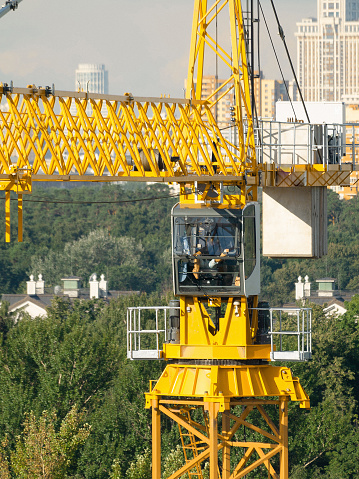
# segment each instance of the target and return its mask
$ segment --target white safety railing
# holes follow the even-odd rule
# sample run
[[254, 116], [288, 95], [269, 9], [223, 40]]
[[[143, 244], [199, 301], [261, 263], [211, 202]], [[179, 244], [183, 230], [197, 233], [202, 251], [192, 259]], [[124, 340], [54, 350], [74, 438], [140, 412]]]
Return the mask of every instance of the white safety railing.
[[[264, 332], [269, 335], [271, 347], [270, 360], [275, 361], [305, 361], [311, 359], [312, 349], [311, 308], [252, 308], [255, 310], [269, 313], [268, 330]], [[167, 333], [169, 329], [169, 310], [180, 309], [179, 307], [162, 306], [158, 307], [132, 307], [127, 309], [127, 358], [132, 359], [162, 359], [162, 345], [167, 339]]]
[[132, 359], [161, 359], [162, 355], [162, 346], [167, 338], [168, 322], [169, 318], [168, 311], [179, 308], [167, 306], [156, 306], [152, 307], [131, 307], [127, 309], [127, 358]]
[[260, 163], [273, 163], [284, 166], [321, 164], [325, 166], [335, 164], [350, 163], [354, 165], [359, 161], [359, 123], [337, 124], [318, 124], [296, 123], [279, 122], [267, 120], [259, 120], [255, 128], [256, 159]]
[[269, 312], [269, 324], [268, 335], [270, 336], [271, 352], [270, 356], [272, 361], [305, 361], [311, 359], [312, 353], [312, 310], [309, 308], [256, 308], [258, 311]]

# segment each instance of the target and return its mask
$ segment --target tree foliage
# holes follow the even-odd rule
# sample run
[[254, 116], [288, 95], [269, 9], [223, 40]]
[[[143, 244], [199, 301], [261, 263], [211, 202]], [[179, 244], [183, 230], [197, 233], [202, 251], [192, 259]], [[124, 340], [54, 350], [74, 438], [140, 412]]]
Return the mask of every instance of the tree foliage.
[[143, 291], [150, 289], [154, 279], [154, 272], [145, 264], [144, 255], [144, 249], [141, 243], [132, 238], [124, 236], [115, 238], [103, 229], [98, 229], [72, 242], [66, 243], [62, 252], [50, 251], [44, 256], [34, 255], [31, 259], [31, 263], [28, 273], [36, 276], [41, 273], [46, 280], [47, 284], [53, 286], [61, 283], [61, 278], [74, 275], [82, 277], [85, 285], [92, 273], [97, 272], [97, 276], [104, 273], [110, 281], [110, 286], [114, 289], [139, 289]]
[[[25, 316], [15, 325], [4, 302], [0, 309], [0, 477], [6, 479], [21, 478], [26, 466], [31, 472], [30, 456], [37, 465], [41, 454], [40, 441], [47, 442], [48, 468], [69, 462], [68, 477], [79, 479], [145, 479], [151, 473], [147, 450], [151, 447], [150, 413], [144, 409], [144, 396], [149, 380], [158, 378], [164, 365], [159, 362], [132, 362], [126, 359], [126, 310], [127, 306], [167, 304], [169, 299], [152, 294], [124, 298], [106, 304], [100, 300], [69, 302], [59, 298], [54, 301], [47, 318], [30, 318]], [[25, 244], [0, 245], [1, 292], [21, 290], [26, 271], [41, 272], [47, 281], [56, 284], [60, 275], [75, 274], [87, 278], [93, 272], [106, 274], [113, 283], [111, 287], [142, 289], [148, 291], [168, 291], [170, 282], [170, 226], [169, 213], [174, 200], [168, 197], [169, 189], [159, 186], [132, 191], [129, 187], [114, 185], [101, 188], [47, 189], [34, 191], [40, 199], [72, 201], [69, 205], [51, 202], [26, 205]], [[321, 307], [313, 306], [313, 361], [289, 365], [311, 397], [312, 410], [307, 414], [290, 403], [290, 479], [310, 479], [326, 477], [332, 479], [354, 479], [359, 477], [359, 431], [358, 427], [359, 401], [359, 328], [359, 295], [347, 305], [348, 311], [341, 320], [324, 317]], [[290, 301], [296, 276], [308, 274], [311, 280], [324, 276], [338, 277], [341, 287], [357, 287], [359, 283], [358, 218], [359, 200], [340, 202], [334, 194], [328, 193], [329, 256], [319, 260], [291, 260], [263, 259], [263, 296], [273, 305]], [[76, 451], [60, 447], [62, 425], [75, 406], [82, 412], [81, 421], [92, 425], [86, 441], [77, 441]], [[182, 462], [177, 428], [169, 421], [162, 423], [164, 478]], [[109, 200], [128, 200], [152, 196], [168, 196], [160, 200], [120, 204], [78, 204], [74, 201]], [[39, 443], [28, 438], [38, 436]], [[30, 455], [31, 448], [39, 453]], [[251, 473], [254, 479], [262, 477]]]
[[84, 413], [78, 412], [76, 406], [73, 406], [60, 425], [59, 430], [56, 429], [57, 416], [55, 412], [49, 414], [46, 410], [42, 412], [41, 416], [37, 419], [32, 411], [27, 415], [24, 423], [24, 427], [21, 435], [17, 437], [15, 448], [10, 455], [10, 463], [16, 477], [20, 479], [63, 479], [72, 468], [79, 448], [86, 440], [90, 433], [90, 426], [86, 423], [82, 425]]
[[[17, 215], [14, 208], [11, 219], [13, 238], [10, 244], [0, 243], [0, 293], [24, 292], [29, 273], [41, 272], [47, 284], [58, 284], [58, 277], [69, 274], [82, 275], [86, 283], [91, 273], [104, 274], [109, 278], [111, 288], [133, 289], [147, 291], [167, 291], [171, 286], [170, 221], [170, 211], [177, 199], [167, 185], [140, 185], [122, 184], [80, 186], [75, 188], [41, 187], [35, 183], [32, 194], [24, 198], [24, 242], [19, 244], [16, 240]], [[0, 221], [0, 237], [4, 237], [4, 223]], [[85, 267], [86, 258], [90, 260], [89, 268]], [[40, 269], [40, 265], [45, 267], [46, 275]], [[51, 272], [51, 261], [55, 271]]]
[[[18, 441], [30, 423], [39, 428], [38, 417], [43, 425], [51, 422], [57, 435], [59, 425], [75, 405], [81, 410], [87, 408], [83, 419], [93, 428], [76, 459], [76, 477], [102, 479], [108, 478], [113, 460], [117, 457], [121, 465], [121, 473], [125, 474], [136, 454], [141, 455], [151, 444], [150, 415], [144, 408], [144, 393], [148, 388], [148, 381], [159, 377], [163, 366], [158, 362], [134, 362], [126, 360], [126, 306], [160, 304], [164, 301], [156, 296], [135, 296], [118, 299], [107, 304], [100, 300], [70, 302], [62, 299], [55, 299], [46, 318], [31, 318], [24, 316], [17, 324], [10, 327], [0, 346], [0, 441], [7, 439], [9, 446], [0, 450], [0, 466], [5, 470], [8, 451], [21, 450]], [[50, 414], [42, 411], [55, 411], [57, 420]], [[27, 413], [29, 419], [22, 424]]]

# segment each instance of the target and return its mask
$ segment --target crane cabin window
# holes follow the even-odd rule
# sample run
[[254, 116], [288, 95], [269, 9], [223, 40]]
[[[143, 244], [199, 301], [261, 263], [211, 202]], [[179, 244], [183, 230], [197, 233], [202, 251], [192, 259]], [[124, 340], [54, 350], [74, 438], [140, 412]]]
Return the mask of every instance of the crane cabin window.
[[174, 284], [175, 294], [198, 295], [216, 294], [229, 296], [234, 293], [240, 294], [241, 288], [241, 273], [243, 261], [242, 256], [242, 210], [224, 210], [208, 209], [204, 210], [184, 209], [175, 207], [172, 213], [173, 219], [173, 258]]

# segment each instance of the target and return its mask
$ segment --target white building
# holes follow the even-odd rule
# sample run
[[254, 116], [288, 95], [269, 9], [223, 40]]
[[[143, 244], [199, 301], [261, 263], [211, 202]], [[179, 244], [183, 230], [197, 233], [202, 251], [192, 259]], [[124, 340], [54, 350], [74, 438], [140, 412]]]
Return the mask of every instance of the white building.
[[[75, 90], [91, 93], [108, 94], [108, 72], [105, 68], [105, 64], [79, 64], [75, 74]], [[70, 110], [72, 115], [74, 116], [78, 115], [77, 106], [73, 100]], [[86, 113], [89, 117], [93, 115], [92, 107], [89, 103], [86, 108]], [[103, 117], [107, 117], [107, 108], [105, 103], [100, 110]]]
[[13, 313], [13, 318], [16, 323], [24, 312], [33, 318], [41, 316], [46, 318], [47, 314], [47, 308], [51, 306], [52, 300], [56, 297], [61, 297], [66, 298], [70, 301], [78, 300], [101, 299], [107, 302], [120, 297], [134, 294], [139, 295], [141, 291], [122, 291], [108, 290], [108, 283], [103, 273], [98, 281], [96, 274], [92, 274], [89, 280], [89, 288], [81, 288], [81, 278], [76, 276], [70, 276], [62, 278], [63, 286], [55, 286], [55, 288], [50, 288], [45, 287], [45, 282], [41, 274], [39, 274], [37, 281], [32, 274], [27, 284], [26, 293], [22, 294], [2, 294], [1, 301], [6, 301], [9, 305], [9, 313]]
[[299, 83], [306, 101], [342, 101], [359, 102], [359, 96], [359, 0], [317, 0], [317, 19], [307, 18], [296, 24], [298, 28], [296, 33], [297, 41], [297, 71]]
[[108, 72], [105, 68], [105, 64], [79, 64], [76, 70], [75, 89], [78, 90], [93, 93], [108, 94]]
[[[317, 290], [313, 291], [311, 287], [311, 283], [308, 276], [305, 276], [304, 283], [299, 275], [298, 280], [295, 284], [295, 296], [296, 302], [301, 302], [303, 306], [310, 306], [310, 303], [318, 304], [323, 307], [324, 314], [328, 317], [339, 317], [346, 313], [345, 302], [350, 302], [352, 298], [358, 292], [356, 291], [340, 290], [336, 289], [335, 284], [336, 280], [333, 278], [324, 278], [316, 280], [317, 286]], [[289, 303], [283, 306], [295, 308], [296, 303]]]

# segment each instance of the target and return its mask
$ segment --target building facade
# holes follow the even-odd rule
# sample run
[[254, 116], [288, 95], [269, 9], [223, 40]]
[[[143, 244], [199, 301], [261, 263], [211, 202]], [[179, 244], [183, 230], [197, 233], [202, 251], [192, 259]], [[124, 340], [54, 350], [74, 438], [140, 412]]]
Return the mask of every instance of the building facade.
[[108, 72], [105, 68], [105, 64], [79, 64], [76, 70], [75, 79], [75, 90], [86, 91], [92, 93], [109, 94], [108, 81]]
[[[220, 128], [228, 126], [231, 121], [231, 112], [230, 108], [234, 106], [234, 94], [230, 92], [219, 100], [217, 104], [214, 107], [212, 112], [214, 115]], [[202, 86], [202, 99], [205, 99], [214, 94], [214, 93], [219, 86], [224, 83], [225, 80], [218, 79], [213, 75], [208, 75], [203, 77]], [[218, 93], [219, 98], [223, 92], [223, 90]], [[214, 100], [216, 99], [215, 95], [211, 98]]]
[[[276, 101], [281, 100], [288, 100], [288, 92], [292, 101], [297, 100], [297, 90], [294, 81], [284, 81], [263, 78], [262, 72], [255, 72], [256, 76], [254, 80], [254, 93], [256, 108], [256, 113], [258, 117], [267, 118], [275, 118], [275, 109]], [[231, 109], [235, 104], [235, 100], [234, 95], [231, 91], [226, 95], [221, 98], [223, 91], [217, 93], [219, 100], [212, 108], [212, 112], [224, 137], [230, 141], [236, 141], [229, 136], [233, 136], [232, 119], [232, 113]], [[213, 75], [204, 75], [202, 85], [202, 99], [210, 98], [211, 100], [215, 100], [215, 90], [225, 81], [217, 78]]]
[[291, 100], [295, 101], [297, 97], [296, 93], [297, 91], [293, 81], [285, 81], [262, 78], [260, 82], [260, 97], [256, 100], [258, 116], [264, 118], [275, 119], [276, 103], [278, 101], [289, 101], [289, 95]]
[[8, 304], [8, 310], [11, 314], [15, 323], [20, 319], [24, 313], [33, 318], [47, 316], [47, 310], [56, 296], [71, 301], [79, 300], [80, 301], [92, 299], [101, 299], [106, 302], [124, 296], [139, 295], [141, 291], [117, 291], [108, 289], [108, 283], [103, 274], [98, 279], [96, 274], [92, 274], [89, 280], [89, 288], [83, 288], [81, 285], [81, 278], [72, 276], [62, 278], [63, 286], [58, 285], [53, 288], [45, 287], [45, 281], [40, 273], [37, 280], [31, 274], [27, 284], [26, 293], [20, 294], [2, 294], [0, 304], [4, 301]]
[[336, 101], [359, 102], [359, 78], [358, 74], [359, 62], [359, 0], [317, 0], [317, 19], [307, 18], [297, 24], [297, 71], [299, 83], [306, 101]]

